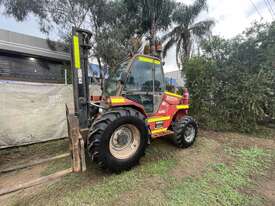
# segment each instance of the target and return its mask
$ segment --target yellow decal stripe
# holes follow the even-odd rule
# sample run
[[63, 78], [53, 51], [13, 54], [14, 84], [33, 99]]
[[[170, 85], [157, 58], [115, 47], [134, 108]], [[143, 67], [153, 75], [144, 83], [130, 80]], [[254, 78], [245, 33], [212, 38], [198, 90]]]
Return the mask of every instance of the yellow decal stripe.
[[168, 129], [166, 128], [159, 128], [161, 129], [156, 129], [151, 131], [152, 135], [153, 134], [164, 132]]
[[153, 122], [162, 121], [169, 120], [170, 118], [170, 116], [164, 116], [160, 117], [151, 117], [147, 119], [148, 124], [149, 123]]
[[80, 69], [80, 58], [79, 43], [79, 39], [77, 35], [75, 35], [73, 36], [73, 40], [74, 56], [74, 61], [75, 67], [76, 69]]
[[149, 63], [160, 64], [160, 62], [161, 61], [157, 60], [151, 58], [140, 56], [138, 58], [139, 62], [140, 61]]
[[179, 109], [189, 109], [189, 105], [177, 105], [176, 108]]
[[153, 59], [141, 56], [139, 56], [138, 59], [140, 61], [149, 63], [153, 63]]
[[123, 98], [111, 98], [111, 102], [112, 104], [119, 103], [125, 103], [125, 99]]
[[170, 96], [179, 97], [177, 98], [182, 98], [182, 96], [177, 94], [166, 91], [165, 90], [165, 94], [169, 95]]
[[160, 64], [160, 61], [158, 60], [154, 60], [154, 64]]

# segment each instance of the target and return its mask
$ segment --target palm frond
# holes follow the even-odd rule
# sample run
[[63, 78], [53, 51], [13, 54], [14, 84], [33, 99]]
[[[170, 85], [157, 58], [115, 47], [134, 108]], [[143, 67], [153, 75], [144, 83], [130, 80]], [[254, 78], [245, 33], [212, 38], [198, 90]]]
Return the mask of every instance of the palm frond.
[[197, 23], [193, 25], [189, 28], [190, 32], [191, 32], [196, 36], [200, 38], [209, 33], [211, 29], [211, 28], [214, 24], [214, 21], [210, 20], [205, 20], [203, 21], [197, 22]]
[[192, 21], [196, 20], [194, 19], [197, 18], [201, 11], [202, 12], [203, 10], [207, 10], [208, 9], [207, 4], [207, 0], [197, 0], [189, 7], [191, 11], [191, 21]]
[[168, 51], [176, 42], [177, 41], [173, 38], [170, 38], [166, 44], [164, 46], [162, 54], [164, 58], [165, 57], [166, 57]]
[[178, 3], [178, 4], [172, 16], [172, 20], [179, 25], [182, 25], [187, 26], [189, 24], [190, 20], [190, 15], [191, 17], [189, 6], [186, 5], [182, 3]]
[[181, 48], [182, 44], [181, 46], [183, 40], [181, 39], [179, 39], [178, 43], [177, 41], [176, 52], [176, 62], [179, 69], [180, 69], [180, 64], [179, 59], [182, 54], [181, 53]]
[[183, 25], [186, 27], [189, 27], [189, 25], [193, 25], [192, 24], [198, 16], [203, 10], [207, 10], [207, 0], [197, 0], [191, 5], [186, 5], [182, 3], [178, 3], [176, 8], [173, 14], [172, 18], [175, 23]]
[[162, 43], [163, 43], [169, 39], [172, 38], [177, 38], [178, 35], [180, 35], [180, 30], [181, 30], [180, 26], [175, 26], [177, 27], [174, 27], [171, 31], [167, 33], [163, 36], [162, 36], [160, 40], [161, 42]]

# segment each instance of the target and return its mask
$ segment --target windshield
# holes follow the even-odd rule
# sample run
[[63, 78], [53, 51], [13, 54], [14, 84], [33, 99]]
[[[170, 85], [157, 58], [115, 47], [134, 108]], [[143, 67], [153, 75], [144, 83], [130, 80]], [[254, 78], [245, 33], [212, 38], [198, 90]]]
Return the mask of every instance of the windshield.
[[129, 61], [126, 61], [122, 63], [115, 69], [110, 71], [109, 77], [106, 81], [105, 79], [104, 90], [104, 95], [107, 96], [115, 96], [119, 85], [119, 81], [118, 81], [120, 77], [122, 71], [126, 71]]
[[128, 91], [143, 91], [147, 92], [152, 91], [153, 87], [153, 64], [136, 60], [137, 61], [134, 61], [131, 68], [131, 72], [130, 74], [127, 82], [125, 88]]
[[133, 63], [131, 67], [131, 71], [129, 75], [128, 79], [124, 88], [125, 91], [132, 92], [138, 91], [143, 92], [153, 92], [153, 86], [155, 92], [159, 92], [163, 91], [165, 86], [164, 87], [163, 75], [161, 66], [160, 61], [152, 59], [147, 57], [139, 56]]

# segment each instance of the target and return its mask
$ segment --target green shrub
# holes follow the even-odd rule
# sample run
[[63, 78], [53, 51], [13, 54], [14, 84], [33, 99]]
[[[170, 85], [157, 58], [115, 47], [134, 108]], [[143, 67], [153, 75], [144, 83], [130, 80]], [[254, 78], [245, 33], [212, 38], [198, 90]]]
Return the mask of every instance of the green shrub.
[[270, 91], [274, 80], [270, 71], [259, 70], [257, 73], [251, 73], [244, 71], [239, 71], [235, 69], [230, 70], [228, 67], [220, 68], [213, 61], [202, 58], [193, 58], [185, 65], [187, 79], [187, 83], [191, 96], [191, 112], [199, 121], [203, 126], [220, 130], [232, 130], [244, 132], [250, 132], [256, 129], [258, 121], [264, 118], [272, 107], [272, 101], [274, 101]]
[[257, 29], [248, 30], [243, 38], [239, 37], [231, 40], [225, 40], [215, 37], [211, 40], [204, 43], [204, 55], [199, 57], [193, 57], [185, 64], [184, 69], [187, 80], [187, 86], [190, 92], [192, 105], [191, 112], [198, 120], [202, 126], [218, 130], [231, 130], [245, 132], [251, 132], [257, 128], [257, 123], [267, 116], [274, 117], [275, 111], [275, 72], [273, 66], [274, 53], [269, 50], [275, 51], [275, 41], [268, 36], [275, 33], [275, 22], [271, 25], [256, 25]]

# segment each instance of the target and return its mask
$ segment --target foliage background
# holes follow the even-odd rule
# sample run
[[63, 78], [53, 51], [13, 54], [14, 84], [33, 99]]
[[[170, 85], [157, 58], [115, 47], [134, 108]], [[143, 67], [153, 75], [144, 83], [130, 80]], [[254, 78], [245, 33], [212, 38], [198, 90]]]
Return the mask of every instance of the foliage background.
[[[142, 39], [150, 39], [151, 48], [155, 41], [160, 41], [163, 45], [163, 58], [171, 46], [176, 46], [176, 53], [175, 58], [183, 74], [186, 75], [187, 85], [190, 91], [192, 103], [191, 114], [195, 116], [203, 127], [220, 130], [231, 130], [245, 132], [251, 132], [257, 129], [258, 123], [274, 118], [275, 111], [275, 76], [274, 72], [275, 64], [275, 23], [267, 24], [256, 23], [241, 35], [229, 40], [216, 36], [211, 36], [211, 30], [214, 23], [211, 19], [197, 18], [202, 11], [207, 11], [207, 0], [196, 0], [190, 5], [172, 0], [57, 0], [0, 0], [0, 5], [3, 9], [3, 13], [13, 17], [19, 21], [25, 20], [30, 13], [38, 18], [41, 31], [45, 33], [56, 31], [63, 42], [68, 42], [72, 26], [88, 29], [93, 33], [90, 57], [97, 60], [100, 68], [108, 64], [112, 69], [131, 53], [135, 53], [139, 48]], [[166, 89], [172, 91], [176, 90], [171, 84]], [[157, 40], [157, 32], [162, 32], [163, 36]], [[198, 52], [191, 51], [193, 46], [198, 46]], [[182, 93], [182, 88], [177, 92]]]
[[219, 130], [231, 130], [245, 132], [252, 132], [257, 129], [258, 123], [274, 118], [275, 110], [275, 74], [274, 70], [275, 56], [275, 21], [271, 24], [260, 24], [256, 23], [242, 34], [231, 40], [226, 40], [216, 36], [202, 43], [202, 55], [191, 58], [185, 66], [187, 81], [187, 86], [190, 91], [192, 103], [191, 112], [198, 120], [203, 127]]

